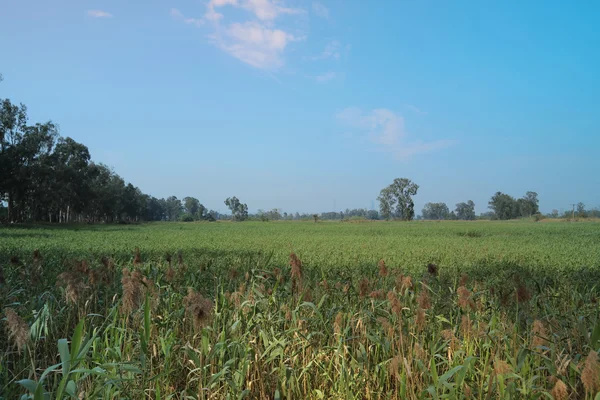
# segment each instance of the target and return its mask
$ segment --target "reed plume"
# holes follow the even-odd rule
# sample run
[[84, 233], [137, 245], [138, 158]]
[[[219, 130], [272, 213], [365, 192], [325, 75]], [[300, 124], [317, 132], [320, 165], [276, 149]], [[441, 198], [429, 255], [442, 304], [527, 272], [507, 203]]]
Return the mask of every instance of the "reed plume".
[[143, 296], [142, 281], [143, 277], [140, 271], [136, 270], [132, 272], [127, 268], [123, 268], [121, 281], [123, 294], [122, 299], [122, 312], [127, 315], [140, 308]]
[[184, 304], [186, 308], [186, 312], [192, 317], [194, 326], [197, 330], [201, 328], [210, 320], [213, 307], [213, 302], [191, 288], [188, 288], [188, 293], [186, 297], [184, 297]]
[[378, 262], [379, 272], [379, 276], [382, 277], [387, 277], [388, 275], [388, 269], [383, 259], [382, 259]]
[[6, 321], [8, 332], [9, 337], [14, 343], [20, 352], [27, 345], [29, 338], [29, 327], [27, 323], [11, 308], [7, 308], [4, 310], [6, 317]]
[[558, 379], [557, 379], [551, 392], [552, 395], [555, 400], [566, 400], [569, 398], [568, 389], [566, 385], [562, 380]]
[[600, 365], [598, 359], [598, 353], [592, 350], [586, 358], [584, 365], [584, 368], [581, 374], [581, 379], [585, 389], [586, 393], [594, 395], [600, 390]]

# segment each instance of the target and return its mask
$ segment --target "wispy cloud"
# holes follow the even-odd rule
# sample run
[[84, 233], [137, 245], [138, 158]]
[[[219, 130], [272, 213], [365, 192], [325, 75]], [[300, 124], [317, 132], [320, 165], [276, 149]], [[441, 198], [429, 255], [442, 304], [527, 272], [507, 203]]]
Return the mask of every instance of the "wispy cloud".
[[281, 6], [278, 1], [270, 0], [210, 0], [207, 6], [207, 11], [205, 15], [206, 19], [213, 21], [220, 20], [224, 15], [216, 11], [217, 9], [225, 6], [229, 6], [246, 9], [254, 14], [259, 20], [266, 21], [272, 21], [280, 15], [283, 14], [300, 14], [305, 12], [304, 10], [296, 8], [292, 8]]
[[318, 2], [313, 2], [312, 6], [313, 10], [314, 13], [318, 16], [322, 18], [329, 18], [329, 9], [322, 4]]
[[102, 10], [88, 10], [87, 13], [88, 16], [96, 18], [109, 18], [114, 16], [112, 14]]
[[256, 68], [269, 70], [278, 68], [283, 65], [283, 53], [290, 42], [302, 40], [282, 30], [268, 28], [257, 22], [251, 22], [241, 23], [233, 23], [226, 28], [218, 35], [213, 36], [214, 41], [217, 46], [226, 52], [244, 62]]
[[[230, 55], [255, 68], [266, 70], [275, 70], [284, 65], [284, 53], [290, 43], [303, 40], [303, 36], [291, 33], [282, 28], [276, 28], [273, 21], [281, 15], [294, 15], [304, 13], [302, 9], [286, 7], [280, 1], [274, 0], [209, 0], [203, 20], [211, 22], [214, 29], [213, 33], [209, 35], [213, 44]], [[225, 16], [223, 12], [226, 7], [242, 9], [252, 14], [253, 19], [239, 22], [224, 24]]]
[[345, 109], [335, 116], [342, 123], [362, 132], [370, 142], [376, 145], [378, 149], [387, 152], [392, 153], [396, 158], [405, 160], [416, 154], [426, 153], [441, 149], [452, 145], [454, 141], [445, 139], [427, 142], [420, 140], [410, 140], [405, 130], [405, 122], [402, 116], [388, 109], [382, 108], [364, 112], [358, 108], [351, 107]]
[[194, 18], [186, 17], [180, 10], [176, 8], [171, 8], [170, 13], [172, 17], [180, 20], [187, 24], [195, 25], [196, 26], [200, 26], [204, 24], [204, 19], [200, 18]]
[[336, 78], [337, 77], [337, 73], [333, 72], [326, 72], [326, 73], [319, 75], [316, 76], [315, 79], [317, 82], [324, 83], [332, 80]]
[[409, 104], [405, 106], [410, 110], [418, 114], [422, 115], [426, 115], [427, 113], [427, 112], [420, 109], [413, 105]]
[[333, 59], [338, 60], [341, 56], [341, 43], [337, 40], [332, 40], [326, 44], [324, 50], [319, 54], [311, 57], [307, 57], [307, 59], [315, 61], [325, 59]]

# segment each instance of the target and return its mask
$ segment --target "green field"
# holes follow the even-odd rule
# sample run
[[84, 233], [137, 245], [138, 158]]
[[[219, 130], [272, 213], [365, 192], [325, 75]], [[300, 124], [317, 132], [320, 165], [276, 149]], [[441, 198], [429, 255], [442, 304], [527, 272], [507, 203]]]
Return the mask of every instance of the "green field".
[[600, 330], [598, 300], [600, 277], [600, 224], [593, 222], [475, 222], [330, 222], [158, 223], [138, 225], [91, 225], [0, 228], [0, 262], [4, 277], [0, 292], [6, 336], [0, 336], [0, 398], [16, 398], [30, 389], [63, 398], [291, 398], [560, 398], [565, 392], [575, 398], [593, 398], [600, 389], [600, 366], [594, 356], [600, 348]]

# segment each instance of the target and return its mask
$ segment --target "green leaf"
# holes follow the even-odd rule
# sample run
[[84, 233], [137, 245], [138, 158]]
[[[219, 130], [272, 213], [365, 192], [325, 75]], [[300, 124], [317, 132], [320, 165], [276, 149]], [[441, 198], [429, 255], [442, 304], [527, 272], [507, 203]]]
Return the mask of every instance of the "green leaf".
[[77, 389], [75, 383], [73, 380], [69, 380], [66, 386], [65, 391], [67, 394], [74, 398], [77, 398], [77, 393], [76, 395]]
[[45, 400], [44, 391], [43, 385], [39, 384], [38, 384], [34, 394], [34, 400]]
[[64, 376], [68, 375], [70, 368], [70, 364], [71, 358], [67, 339], [59, 339], [58, 342], [58, 347], [60, 355], [62, 366]]
[[19, 384], [25, 388], [30, 392], [32, 393], [32, 394], [36, 392], [38, 385], [38, 383], [32, 380], [28, 379], [23, 379], [18, 381], [15, 383]]
[[74, 361], [78, 355], [79, 351], [83, 338], [84, 323], [84, 319], [80, 320], [75, 329], [74, 333], [72, 337], [71, 346], [71, 361]]
[[593, 349], [597, 350], [600, 349], [600, 320], [598, 320], [592, 332], [590, 339], [590, 345]]

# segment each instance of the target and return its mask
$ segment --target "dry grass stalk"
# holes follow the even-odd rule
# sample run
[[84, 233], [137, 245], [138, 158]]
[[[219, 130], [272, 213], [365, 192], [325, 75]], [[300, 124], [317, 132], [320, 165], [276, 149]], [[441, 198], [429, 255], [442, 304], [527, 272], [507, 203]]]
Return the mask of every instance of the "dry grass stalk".
[[566, 400], [569, 398], [568, 389], [566, 385], [562, 380], [558, 379], [554, 385], [554, 386], [551, 392], [552, 395], [555, 400]]
[[531, 299], [531, 295], [527, 288], [525, 284], [524, 284], [519, 280], [517, 280], [516, 297], [517, 302], [521, 303], [529, 301]]
[[333, 326], [334, 332], [337, 335], [341, 334], [343, 325], [343, 314], [342, 312], [338, 312], [335, 318]]
[[389, 272], [384, 260], [382, 259], [378, 262], [379, 272], [379, 276], [382, 277], [387, 277]]
[[425, 327], [426, 323], [426, 316], [425, 311], [424, 309], [419, 307], [416, 313], [415, 319], [415, 323], [418, 332], [422, 332]]
[[289, 258], [289, 264], [291, 267], [292, 292], [296, 294], [302, 291], [302, 276], [303, 278], [302, 262], [294, 252], [291, 252]]
[[548, 334], [545, 326], [542, 321], [535, 319], [532, 325], [531, 334], [532, 339], [531, 340], [531, 344], [533, 348], [548, 347]]
[[138, 266], [142, 264], [141, 253], [140, 255], [140, 250], [137, 246], [135, 249], [135, 254], [133, 262], [133, 265], [137, 267]]
[[202, 328], [211, 318], [213, 307], [213, 301], [203, 297], [202, 294], [195, 292], [193, 288], [188, 288], [188, 294], [184, 299], [184, 303], [186, 308], [186, 312], [193, 318], [193, 322], [196, 329]]
[[366, 296], [369, 291], [369, 287], [370, 285], [369, 280], [365, 277], [359, 281], [359, 296], [362, 298]]
[[511, 372], [511, 368], [510, 365], [503, 360], [498, 359], [494, 361], [494, 372], [498, 375], [503, 375], [507, 374]]
[[471, 291], [464, 286], [460, 285], [457, 290], [458, 298], [458, 304], [460, 308], [466, 311], [469, 309], [473, 310], [476, 308], [475, 303], [472, 299], [471, 296]]
[[122, 299], [122, 312], [127, 315], [138, 309], [141, 304], [143, 296], [143, 285], [142, 281], [143, 277], [140, 271], [136, 270], [132, 272], [128, 268], [123, 268], [121, 281], [123, 294]]
[[421, 290], [418, 297], [417, 302], [420, 308], [424, 309], [426, 310], [431, 308], [431, 301], [428, 289], [426, 287], [422, 286], [421, 285]]
[[20, 351], [26, 346], [29, 339], [29, 326], [12, 308], [7, 308], [4, 310], [6, 317], [9, 336]]
[[473, 337], [473, 325], [471, 319], [469, 315], [462, 315], [461, 320], [461, 325], [460, 327], [463, 338], [467, 339]]
[[392, 312], [397, 315], [400, 316], [402, 311], [402, 307], [400, 302], [395, 292], [393, 291], [389, 291], [387, 295], [387, 298], [391, 308]]
[[584, 365], [584, 368], [581, 374], [581, 379], [587, 394], [595, 395], [600, 389], [600, 364], [598, 360], [598, 353], [592, 350], [586, 358]]
[[[66, 271], [58, 275], [57, 286], [61, 286], [65, 288], [65, 301], [75, 304], [79, 304], [84, 298], [87, 287], [83, 281], [80, 273], [73, 271]], [[87, 274], [87, 262], [85, 265]], [[82, 262], [78, 265], [81, 266]]]

